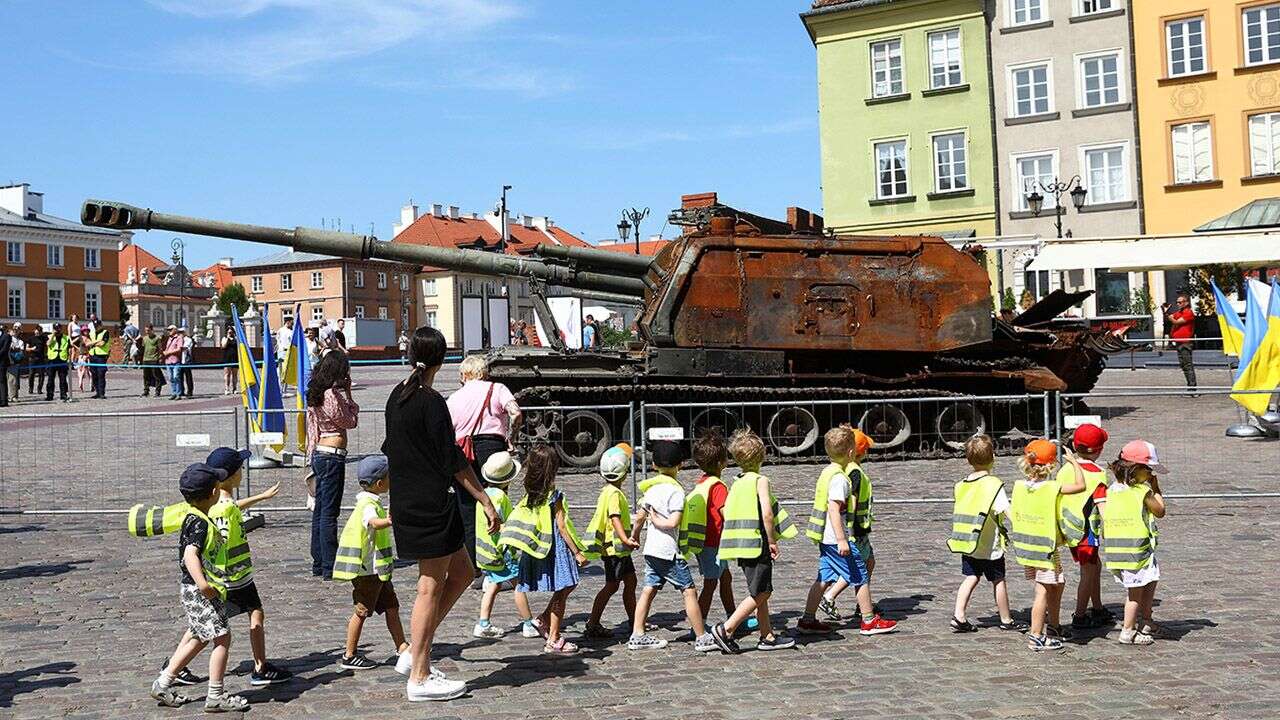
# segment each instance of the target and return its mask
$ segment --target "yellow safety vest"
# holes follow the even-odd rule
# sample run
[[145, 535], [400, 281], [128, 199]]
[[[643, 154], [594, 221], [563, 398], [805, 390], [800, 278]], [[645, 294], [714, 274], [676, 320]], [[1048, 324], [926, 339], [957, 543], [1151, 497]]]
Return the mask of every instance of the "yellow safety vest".
[[874, 519], [872, 508], [873, 502], [872, 481], [857, 461], [852, 461], [845, 467], [845, 472], [852, 482], [857, 482], [857, 488], [854, 494], [857, 500], [857, 505], [852, 521], [853, 535], [860, 537], [869, 533]]
[[[505, 554], [498, 546], [498, 537], [488, 533], [488, 520], [482, 504], [477, 503], [475, 510], [475, 546], [477, 563], [481, 569], [493, 572], [501, 572], [508, 569]], [[511, 513], [512, 505], [506, 492], [499, 488], [488, 486], [485, 490], [496, 510], [500, 519], [505, 521]]]
[[[828, 506], [829, 502], [828, 493], [830, 482], [836, 475], [844, 473], [844, 468], [838, 464], [832, 462], [821, 473], [817, 481], [813, 506], [806, 530], [806, 536], [817, 544], [821, 544], [823, 540], [826, 526]], [[850, 483], [849, 491], [843, 499], [845, 507], [844, 515], [847, 533], [851, 524], [847, 513], [852, 497], [852, 484]]]
[[[761, 476], [754, 472], [745, 472], [736, 479], [730, 489], [724, 509], [724, 524], [718, 556], [718, 560], [747, 559], [761, 557], [764, 540], [758, 497], [758, 482]], [[799, 533], [786, 511], [782, 508], [771, 492], [770, 499], [773, 512], [775, 530], [780, 538], [788, 540]]]
[[963, 480], [955, 484], [953, 491], [954, 499], [951, 534], [947, 542], [948, 548], [954, 553], [969, 554], [975, 551], [981, 533], [988, 518], [995, 499], [1003, 486], [1003, 482], [997, 477], [989, 474], [973, 480]]
[[209, 515], [217, 526], [225, 522], [227, 532], [223, 552], [218, 563], [221, 571], [229, 588], [236, 588], [248, 585], [252, 578], [253, 570], [249, 547], [243, 527], [243, 516], [241, 510], [233, 499], [224, 499], [215, 504], [211, 509]]
[[[332, 576], [336, 580], [351, 580], [367, 574], [364, 569], [366, 557], [365, 548], [369, 530], [363, 521], [363, 509], [370, 504], [374, 507], [378, 518], [387, 518], [387, 513], [380, 501], [366, 497], [359, 498], [340, 535]], [[390, 526], [374, 531], [374, 556], [372, 566], [374, 572], [383, 582], [391, 579], [394, 560]]]
[[181, 528], [184, 519], [191, 509], [189, 504], [184, 502], [166, 506], [149, 506], [139, 503], [130, 508], [127, 521], [129, 533], [136, 537], [149, 537], [176, 532]]
[[589, 559], [599, 559], [603, 557], [617, 557], [630, 555], [631, 550], [614, 531], [609, 511], [615, 497], [619, 508], [620, 520], [624, 531], [629, 537], [632, 527], [629, 505], [624, 492], [615, 484], [607, 483], [601, 489], [593, 516], [587, 528], [588, 542], [583, 552]]
[[1107, 570], [1138, 570], [1151, 564], [1158, 534], [1154, 519], [1146, 507], [1145, 498], [1152, 490], [1146, 483], [1135, 486], [1113, 486], [1108, 489], [1106, 506], [1102, 513], [1102, 549]]
[[[536, 559], [545, 559], [552, 550], [554, 526], [550, 500], [535, 508], [529, 507], [527, 495], [513, 508], [507, 520], [504, 524], [499, 539], [499, 547], [510, 547], [527, 554]], [[566, 526], [569, 532], [568, 542], [580, 550], [584, 545], [578, 538], [571, 518], [566, 511], [565, 516]]]
[[108, 331], [104, 328], [97, 330], [93, 335], [93, 342], [102, 342], [102, 345], [90, 348], [90, 354], [101, 357], [106, 356], [110, 354], [110, 345]]
[[[1067, 543], [1072, 546], [1078, 545], [1086, 536], [1092, 517], [1085, 517], [1084, 509], [1097, 487], [1107, 484], [1107, 473], [1102, 469], [1090, 470], [1084, 469], [1083, 465], [1088, 461], [1081, 461], [1086, 488], [1080, 493], [1059, 496], [1058, 517], [1059, 528]], [[1063, 470], [1074, 478], [1074, 472], [1070, 466], [1064, 466]], [[1063, 479], [1060, 470], [1059, 481]]]
[[66, 335], [50, 337], [47, 345], [46, 356], [46, 360], [65, 362], [69, 361], [70, 341]]
[[701, 552], [705, 548], [707, 525], [709, 521], [708, 507], [710, 490], [717, 484], [724, 485], [723, 479], [715, 476], [710, 476], [699, 482], [686, 498], [683, 520], [687, 530], [686, 553], [691, 556]]
[[[681, 520], [678, 530], [678, 549], [680, 554], [685, 555], [689, 554], [689, 517], [681, 509]], [[657, 484], [670, 484], [684, 491], [676, 479], [663, 475], [657, 475], [640, 482], [637, 487], [638, 492], [642, 495]], [[702, 526], [703, 540], [705, 542], [705, 518]]]
[[1019, 480], [1015, 485], [1011, 506], [1012, 529], [1010, 536], [1017, 562], [1025, 566], [1043, 569], [1051, 569], [1055, 567], [1053, 556], [1058, 546], [1057, 503], [1060, 487], [1057, 481], [1051, 480], [1041, 483], [1034, 489], [1029, 488], [1027, 481]]
[[206, 514], [193, 507], [188, 506], [187, 513], [198, 517], [206, 523], [207, 529], [205, 541], [200, 557], [202, 568], [207, 583], [217, 591], [221, 599], [226, 600], [227, 588], [225, 580], [221, 573], [218, 563], [223, 551], [224, 545], [220, 533], [211, 520]]

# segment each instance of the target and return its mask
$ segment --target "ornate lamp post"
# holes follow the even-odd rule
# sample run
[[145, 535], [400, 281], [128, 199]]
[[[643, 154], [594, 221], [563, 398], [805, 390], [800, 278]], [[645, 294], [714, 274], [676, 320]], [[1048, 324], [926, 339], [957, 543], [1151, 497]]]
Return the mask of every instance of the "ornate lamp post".
[[622, 221], [619, 223], [618, 228], [623, 241], [625, 241], [627, 232], [626, 228], [634, 226], [635, 232], [635, 254], [639, 255], [641, 238], [640, 225], [642, 220], [648, 216], [650, 209], [646, 207], [641, 210], [634, 208], [622, 211]]
[[187, 327], [187, 309], [185, 305], [185, 291], [186, 287], [185, 268], [185, 243], [179, 238], [174, 238], [171, 243], [172, 253], [172, 270], [180, 289], [180, 303], [179, 312], [182, 322], [177, 324], [183, 327]]
[[[1085, 204], [1088, 191], [1081, 186], [1081, 177], [1077, 175], [1065, 182], [1061, 182], [1055, 177], [1054, 181], [1048, 184], [1036, 182], [1040, 189], [1054, 198], [1055, 225], [1058, 239], [1063, 237], [1062, 218], [1065, 213], [1061, 200], [1063, 194], [1069, 194], [1078, 213]], [[1039, 217], [1043, 209], [1045, 197], [1038, 190], [1034, 189], [1026, 197], [1028, 206], [1034, 216]]]

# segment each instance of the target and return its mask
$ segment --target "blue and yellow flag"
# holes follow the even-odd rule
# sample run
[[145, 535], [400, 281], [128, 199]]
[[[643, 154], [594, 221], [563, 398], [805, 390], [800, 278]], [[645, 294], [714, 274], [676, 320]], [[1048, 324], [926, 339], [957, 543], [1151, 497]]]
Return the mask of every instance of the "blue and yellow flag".
[[1211, 284], [1214, 295], [1216, 311], [1221, 335], [1223, 342], [1223, 351], [1225, 355], [1240, 358], [1245, 328], [1243, 323], [1229, 301], [1211, 278]]
[[247, 409], [256, 410], [258, 406], [257, 388], [258, 384], [258, 374], [251, 355], [245, 331], [234, 303], [231, 308], [232, 317], [237, 341], [237, 350], [238, 372], [244, 405]]
[[[261, 380], [257, 406], [260, 411], [256, 424], [260, 432], [285, 432], [285, 422], [283, 412], [283, 399], [275, 359], [274, 336], [269, 324], [269, 308], [264, 304], [262, 317], [263, 321], [263, 355]], [[274, 446], [277, 452], [284, 446]], [[264, 410], [276, 412], [260, 412]]]
[[[1240, 364], [1232, 390], [1274, 390], [1280, 383], [1280, 306], [1274, 281], [1266, 313], [1264, 313], [1251, 286], [1247, 287], [1247, 307], [1244, 333], [1240, 357]], [[1271, 395], [1266, 393], [1232, 394], [1233, 399], [1252, 413], [1260, 415], [1266, 412]]]
[[[305, 409], [306, 389], [310, 373], [310, 359], [305, 337], [305, 332], [301, 323], [295, 321], [284, 372], [284, 383], [296, 386], [296, 407], [299, 412], [296, 415], [295, 439], [299, 450], [305, 452], [306, 438]], [[295, 307], [294, 318], [301, 318], [301, 304]]]

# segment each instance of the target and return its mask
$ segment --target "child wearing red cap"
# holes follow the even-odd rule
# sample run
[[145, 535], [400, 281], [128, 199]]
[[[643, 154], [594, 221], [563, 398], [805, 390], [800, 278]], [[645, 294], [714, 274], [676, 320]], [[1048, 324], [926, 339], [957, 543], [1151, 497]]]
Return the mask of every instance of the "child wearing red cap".
[[1166, 509], [1158, 479], [1167, 469], [1160, 463], [1154, 445], [1142, 440], [1134, 440], [1124, 446], [1118, 458], [1109, 467], [1116, 478], [1107, 489], [1107, 494], [1098, 502], [1102, 516], [1103, 552], [1108, 569], [1127, 590], [1123, 626], [1118, 642], [1129, 645], [1150, 645], [1158, 631], [1151, 618], [1155, 591], [1160, 577], [1159, 568], [1154, 554], [1157, 534], [1155, 520], [1165, 516]]
[[1059, 551], [1062, 537], [1057, 522], [1059, 496], [1081, 493], [1085, 487], [1084, 477], [1077, 458], [1068, 450], [1064, 454], [1074, 471], [1074, 479], [1065, 485], [1052, 477], [1056, 466], [1057, 446], [1045, 439], [1037, 439], [1028, 444], [1017, 464], [1025, 477], [1016, 482], [1011, 503], [1010, 517], [1013, 523], [1010, 537], [1017, 562], [1025, 567], [1026, 578], [1036, 583], [1027, 647], [1035, 651], [1062, 650], [1062, 638], [1069, 636], [1059, 624], [1060, 604], [1065, 582]]
[[[1101, 595], [1101, 565], [1098, 554], [1097, 519], [1096, 511], [1098, 499], [1105, 498], [1107, 481], [1106, 471], [1096, 463], [1108, 438], [1106, 431], [1095, 424], [1087, 423], [1077, 427], [1073, 434], [1071, 444], [1080, 460], [1079, 464], [1085, 479], [1085, 490], [1080, 494], [1062, 497], [1059, 503], [1058, 524], [1076, 563], [1080, 568], [1080, 578], [1077, 591], [1077, 602], [1070, 626], [1076, 629], [1089, 629], [1109, 625], [1116, 617], [1103, 606]], [[1073, 469], [1064, 465], [1058, 472], [1056, 479], [1061, 484], [1069, 484], [1073, 476]]]

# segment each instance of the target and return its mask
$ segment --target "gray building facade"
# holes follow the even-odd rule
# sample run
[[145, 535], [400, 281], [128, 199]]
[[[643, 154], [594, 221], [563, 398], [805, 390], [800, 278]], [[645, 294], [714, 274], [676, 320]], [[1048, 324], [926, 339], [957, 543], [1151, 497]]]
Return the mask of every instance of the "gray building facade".
[[[1143, 230], [1129, 9], [1130, 0], [988, 0], [993, 95], [1002, 236], [1056, 237], [1054, 196], [1042, 188], [1056, 181], [1067, 183], [1077, 176], [1087, 193], [1085, 206], [1077, 212], [1068, 195], [1062, 195], [1064, 234], [1099, 237], [1140, 234]], [[1035, 300], [1060, 287], [1067, 290], [1097, 290], [1082, 309], [1086, 316], [1129, 314], [1135, 289], [1145, 286], [1141, 274], [1078, 270], [1065, 273], [1032, 273], [1025, 270], [1035, 251], [1033, 246], [1002, 251], [1002, 282], [1020, 302], [1028, 291]], [[1034, 190], [1045, 198], [1039, 217], [1032, 214], [1027, 197]]]

